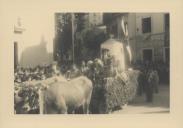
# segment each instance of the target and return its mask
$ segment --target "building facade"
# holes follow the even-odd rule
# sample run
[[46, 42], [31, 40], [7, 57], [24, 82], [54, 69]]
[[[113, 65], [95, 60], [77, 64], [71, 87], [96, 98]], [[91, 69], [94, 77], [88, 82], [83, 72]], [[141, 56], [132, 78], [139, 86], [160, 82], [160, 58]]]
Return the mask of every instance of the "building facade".
[[137, 13], [135, 14], [133, 13], [128, 15], [128, 20], [129, 36], [132, 48], [133, 49], [134, 61], [147, 61], [160, 62], [158, 61], [164, 62], [168, 64], [170, 59], [169, 58], [170, 54], [169, 47], [170, 43], [169, 34], [169, 14], [167, 13]]
[[161, 61], [166, 63], [169, 64], [170, 53], [169, 46], [170, 46], [169, 31], [170, 27], [169, 26], [169, 22], [170, 22], [168, 13], [104, 13], [104, 23], [107, 27], [107, 32], [114, 35], [114, 39], [115, 38], [125, 43], [125, 36], [123, 32], [121, 24], [123, 19], [124, 23], [127, 24], [128, 28], [128, 34], [132, 55], [132, 59], [134, 62], [139, 61], [143, 62], [147, 61], [151, 61], [153, 62], [157, 61]]

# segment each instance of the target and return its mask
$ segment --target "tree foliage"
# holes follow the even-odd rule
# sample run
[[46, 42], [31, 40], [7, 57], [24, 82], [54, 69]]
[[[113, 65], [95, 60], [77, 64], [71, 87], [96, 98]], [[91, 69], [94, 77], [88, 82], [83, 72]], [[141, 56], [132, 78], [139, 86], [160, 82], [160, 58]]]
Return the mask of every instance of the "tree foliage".
[[[75, 37], [74, 44], [74, 51], [76, 63], [78, 62], [78, 63], [82, 61], [80, 60], [87, 60], [99, 57], [100, 51], [100, 44], [106, 40], [106, 35], [104, 31], [99, 29], [96, 27], [91, 27], [89, 24], [87, 15], [88, 17], [87, 13], [75, 13], [74, 16], [74, 39]], [[71, 13], [62, 13], [56, 16], [58, 20], [56, 23], [57, 23], [56, 28], [57, 29], [56, 42], [57, 45], [56, 48], [62, 58], [63, 55], [67, 55], [72, 53], [72, 27], [71, 22], [72, 18]]]
[[100, 56], [100, 47], [101, 43], [102, 43], [106, 40], [107, 36], [106, 36], [105, 32], [95, 27], [91, 27], [89, 28], [84, 29], [80, 32], [77, 32], [76, 36], [76, 40], [75, 41], [76, 45], [75, 46], [77, 50], [76, 49], [76, 54], [75, 54], [77, 58], [79, 61], [82, 60], [88, 60], [93, 59]]

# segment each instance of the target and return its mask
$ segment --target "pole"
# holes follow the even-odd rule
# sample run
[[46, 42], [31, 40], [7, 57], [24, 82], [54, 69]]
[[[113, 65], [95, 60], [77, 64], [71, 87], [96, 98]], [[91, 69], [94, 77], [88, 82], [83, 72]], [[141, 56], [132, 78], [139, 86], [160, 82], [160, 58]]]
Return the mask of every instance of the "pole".
[[72, 52], [73, 64], [73, 66], [75, 61], [74, 58], [74, 13], [71, 13], [71, 18], [72, 32]]

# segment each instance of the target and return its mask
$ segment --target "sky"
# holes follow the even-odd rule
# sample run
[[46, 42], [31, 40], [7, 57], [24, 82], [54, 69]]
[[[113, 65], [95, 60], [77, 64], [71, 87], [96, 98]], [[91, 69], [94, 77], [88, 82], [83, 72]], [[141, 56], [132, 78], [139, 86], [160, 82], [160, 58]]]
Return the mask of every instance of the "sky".
[[[26, 48], [41, 44], [40, 43], [43, 36], [45, 38], [44, 39], [47, 43], [47, 52], [52, 53], [53, 53], [53, 41], [55, 33], [54, 17], [54, 13], [57, 12], [80, 12], [77, 7], [81, 6], [81, 3], [75, 1], [74, 5], [72, 0], [63, 1], [65, 0], [57, 0], [51, 1], [39, 0], [0, 0], [0, 38], [3, 49], [2, 53], [5, 52], [10, 51], [8, 52], [13, 52], [13, 46], [15, 41], [18, 41], [18, 59], [19, 61], [21, 57], [24, 50], [25, 52]], [[14, 34], [14, 27], [17, 23], [18, 18], [22, 19], [21, 20], [22, 27], [26, 29], [25, 30], [22, 35]], [[86, 6], [82, 6], [82, 8], [81, 9], [86, 11], [90, 9]], [[89, 5], [87, 1], [85, 5]], [[96, 2], [95, 6], [98, 5]], [[1, 54], [0, 55], [4, 56], [5, 55]], [[8, 48], [9, 50], [6, 49]]]
[[[5, 26], [7, 27], [3, 29], [3, 34], [5, 34], [6, 38], [7, 39], [15, 40], [21, 40], [23, 43], [22, 47], [27, 47], [39, 44], [43, 36], [47, 44], [47, 48], [48, 52], [52, 52], [53, 50], [54, 27], [54, 14], [55, 10], [50, 8], [47, 7], [49, 6], [40, 6], [40, 4], [39, 3], [23, 2], [18, 2], [14, 1], [9, 3], [7, 2], [0, 8], [3, 10], [0, 10], [2, 14], [3, 20], [1, 21], [0, 22], [4, 22], [3, 23], [4, 28]], [[19, 17], [21, 19], [21, 23], [25, 30], [22, 35], [18, 35], [13, 33], [15, 23], [16, 25]]]

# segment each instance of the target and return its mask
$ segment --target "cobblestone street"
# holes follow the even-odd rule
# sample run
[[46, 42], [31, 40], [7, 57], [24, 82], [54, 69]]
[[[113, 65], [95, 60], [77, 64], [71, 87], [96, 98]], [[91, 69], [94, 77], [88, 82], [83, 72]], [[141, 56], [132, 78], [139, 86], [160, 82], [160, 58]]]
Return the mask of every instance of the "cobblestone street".
[[159, 88], [159, 92], [158, 94], [154, 93], [154, 99], [152, 103], [149, 103], [145, 102], [145, 97], [144, 93], [142, 96], [138, 96], [133, 100], [135, 101], [133, 101], [126, 106], [122, 107], [124, 108], [113, 112], [113, 114], [145, 114], [162, 113], [169, 113], [170, 110], [169, 105], [170, 107], [169, 102], [170, 104], [169, 98], [170, 100], [169, 91], [169, 86], [167, 85], [160, 85]]

